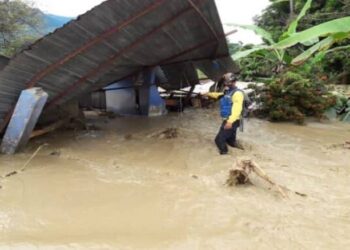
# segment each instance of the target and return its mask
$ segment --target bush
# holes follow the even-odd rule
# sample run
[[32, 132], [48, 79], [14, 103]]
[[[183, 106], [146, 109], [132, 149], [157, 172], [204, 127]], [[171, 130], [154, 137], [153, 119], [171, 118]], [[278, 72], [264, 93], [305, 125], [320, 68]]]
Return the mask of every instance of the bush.
[[328, 92], [327, 88], [322, 83], [318, 83], [305, 78], [300, 74], [293, 72], [286, 72], [275, 79], [261, 92], [259, 101], [262, 108], [262, 114], [268, 117], [272, 121], [295, 121], [300, 124], [304, 123], [305, 117], [312, 116], [316, 117], [320, 119], [322, 118], [325, 111], [330, 107], [334, 106], [336, 102], [336, 98]]

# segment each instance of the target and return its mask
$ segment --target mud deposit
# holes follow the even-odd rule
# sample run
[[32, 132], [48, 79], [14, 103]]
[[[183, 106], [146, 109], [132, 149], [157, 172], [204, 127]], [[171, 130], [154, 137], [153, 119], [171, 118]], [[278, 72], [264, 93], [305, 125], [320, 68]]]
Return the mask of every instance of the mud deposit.
[[[350, 151], [345, 147], [334, 147], [350, 140], [350, 125], [336, 123], [309, 123], [306, 127], [289, 124], [275, 124], [253, 119], [246, 123], [246, 132], [238, 134], [247, 150], [231, 149], [228, 156], [220, 156], [212, 142], [221, 121], [214, 110], [188, 110], [183, 114], [151, 119], [139, 118], [94, 119], [95, 130], [85, 131], [60, 131], [32, 141], [25, 152], [12, 157], [0, 155], [0, 175], [4, 176], [21, 168], [35, 150], [44, 143], [48, 143], [33, 160], [26, 170], [0, 180], [0, 249], [201, 249], [347, 249], [350, 245]], [[248, 157], [257, 162], [277, 182], [295, 191], [307, 194], [306, 198], [291, 193], [289, 199], [284, 199], [260, 179], [252, 177], [253, 185], [241, 187], [226, 187], [225, 182], [234, 160], [242, 157]], [[157, 136], [170, 129], [176, 129], [176, 136]]]

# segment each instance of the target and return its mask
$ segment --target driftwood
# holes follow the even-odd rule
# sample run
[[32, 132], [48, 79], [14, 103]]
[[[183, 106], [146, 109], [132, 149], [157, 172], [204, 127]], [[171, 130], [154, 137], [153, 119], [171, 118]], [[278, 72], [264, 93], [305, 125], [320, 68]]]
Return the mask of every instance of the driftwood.
[[146, 137], [150, 138], [167, 139], [171, 139], [179, 137], [178, 136], [178, 129], [174, 128], [169, 128], [165, 130], [160, 132], [156, 132], [151, 134]]
[[59, 128], [66, 124], [71, 119], [65, 119], [56, 122], [42, 129], [38, 130], [36, 130], [32, 132], [30, 137], [31, 139], [37, 137], [51, 132], [54, 131]]
[[26, 168], [30, 163], [36, 156], [40, 151], [43, 147], [47, 146], [49, 144], [44, 144], [40, 146], [37, 149], [28, 160], [22, 167], [20, 170], [20, 172], [26, 171], [25, 170]]
[[283, 190], [281, 186], [274, 182], [257, 163], [251, 160], [244, 160], [237, 163], [237, 167], [234, 169], [230, 171], [229, 177], [226, 183], [226, 184], [230, 186], [246, 184], [250, 182], [249, 177], [249, 175], [253, 172], [264, 180], [266, 181], [276, 188], [279, 193], [285, 198], [289, 197], [288, 196], [287, 193]]
[[350, 141], [345, 141], [345, 143], [337, 144], [333, 144], [327, 147], [327, 148], [332, 149], [350, 149]]
[[18, 174], [19, 173], [25, 171], [25, 170], [27, 167], [40, 151], [43, 147], [47, 146], [47, 144], [42, 144], [44, 145], [39, 146], [37, 149], [25, 163], [19, 170], [16, 170], [2, 176], [0, 176], [1, 179], [7, 178]]

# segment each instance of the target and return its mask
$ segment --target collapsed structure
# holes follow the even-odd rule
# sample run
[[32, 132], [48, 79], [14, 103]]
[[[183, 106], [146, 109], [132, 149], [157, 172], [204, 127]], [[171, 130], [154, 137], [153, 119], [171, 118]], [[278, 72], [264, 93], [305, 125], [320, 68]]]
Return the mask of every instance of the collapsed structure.
[[[48, 95], [48, 100], [45, 107], [45, 113], [54, 113], [55, 108], [63, 105], [72, 100], [77, 100], [88, 93], [95, 91], [117, 82], [125, 81], [133, 88], [144, 88], [148, 89], [155, 85], [168, 90], [191, 86], [199, 83], [197, 69], [199, 69], [211, 79], [217, 80], [219, 76], [228, 71], [236, 71], [236, 67], [229, 55], [226, 38], [214, 0], [184, 0], [178, 1], [156, 0], [108, 0], [62, 27], [42, 38], [12, 58], [0, 72], [0, 134], [3, 133], [11, 118], [16, 104], [22, 90], [40, 86]], [[150, 97], [150, 92], [141, 91], [137, 95]], [[144, 76], [140, 82], [140, 75]]]
[[6, 57], [0, 55], [0, 70], [2, 70], [8, 63], [9, 59]]

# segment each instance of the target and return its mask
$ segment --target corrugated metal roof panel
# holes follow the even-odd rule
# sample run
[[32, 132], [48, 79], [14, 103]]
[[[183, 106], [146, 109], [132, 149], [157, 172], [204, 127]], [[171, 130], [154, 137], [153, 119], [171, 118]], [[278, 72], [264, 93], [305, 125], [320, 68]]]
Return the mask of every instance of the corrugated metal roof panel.
[[194, 85], [199, 84], [199, 81], [197, 73], [193, 63], [189, 62], [184, 62], [186, 63], [179, 63], [166, 66], [163, 66], [162, 68], [168, 81], [167, 83], [161, 84], [161, 87], [172, 90], [179, 89]]
[[[43, 87], [49, 94], [49, 105], [61, 104], [86, 92], [106, 85], [114, 81], [136, 73], [146, 66], [151, 66], [175, 63], [207, 58], [212, 60], [220, 56], [229, 54], [222, 26], [215, 4], [214, 0], [179, 0], [175, 1], [161, 0], [108, 0], [61, 28], [34, 43], [27, 49], [18, 54], [0, 73], [0, 120], [4, 120], [16, 102], [21, 90], [33, 86]], [[226, 60], [222, 63], [230, 68], [234, 63]], [[195, 8], [190, 2], [196, 3]]]
[[218, 81], [223, 75], [224, 74], [228, 72], [232, 72], [234, 73], [238, 72], [238, 69], [232, 60], [231, 57], [224, 57], [222, 58], [218, 58], [214, 60], [204, 60], [196, 61], [195, 63], [196, 67], [202, 71], [209, 78]]
[[1, 56], [0, 54], [0, 70], [1, 70], [8, 64], [9, 60], [10, 59], [4, 56]]

